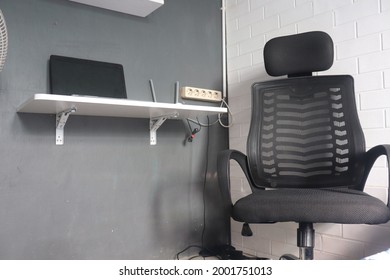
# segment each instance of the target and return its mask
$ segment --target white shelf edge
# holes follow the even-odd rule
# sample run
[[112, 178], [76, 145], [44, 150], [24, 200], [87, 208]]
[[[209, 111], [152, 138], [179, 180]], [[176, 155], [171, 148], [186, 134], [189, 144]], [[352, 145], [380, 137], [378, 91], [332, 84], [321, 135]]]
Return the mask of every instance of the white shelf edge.
[[[151, 145], [156, 145], [156, 131], [161, 124], [167, 119], [176, 119], [195, 118], [199, 116], [211, 115], [227, 113], [227, 108], [208, 106], [192, 105], [168, 103], [163, 103], [122, 99], [98, 97], [72, 96], [37, 93], [17, 108], [17, 113], [29, 113], [52, 114], [57, 115], [57, 120], [64, 116], [64, 112], [71, 110], [72, 115], [89, 116], [119, 117], [124, 118], [147, 118], [151, 120]], [[66, 121], [66, 119], [62, 126], [58, 129], [58, 122], [56, 125], [56, 133], [57, 145], [62, 145], [63, 141], [63, 131]], [[157, 127], [153, 125], [156, 119], [163, 120]]]
[[77, 110], [74, 115], [110, 116], [115, 117], [144, 118], [155, 118], [167, 114], [178, 113], [178, 119], [196, 115], [210, 115], [214, 114], [227, 113], [227, 108], [198, 105], [190, 105], [178, 103], [165, 103], [112, 98], [96, 97], [72, 96], [37, 93], [18, 107], [17, 111], [21, 113], [30, 113], [57, 114], [65, 110], [75, 106]]

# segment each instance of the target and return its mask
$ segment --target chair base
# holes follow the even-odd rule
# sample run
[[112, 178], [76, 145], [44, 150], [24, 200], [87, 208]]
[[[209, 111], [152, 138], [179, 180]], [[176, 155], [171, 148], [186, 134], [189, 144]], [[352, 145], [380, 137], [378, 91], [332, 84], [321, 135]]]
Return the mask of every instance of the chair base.
[[218, 257], [223, 260], [268, 260], [268, 258], [261, 258], [253, 256], [246, 256], [242, 251], [238, 250], [237, 251], [235, 247], [228, 245], [224, 245], [216, 247], [209, 249], [202, 249], [199, 253], [200, 256], [205, 257], [215, 256]]
[[297, 230], [297, 245], [299, 249], [299, 257], [297, 257], [291, 254], [287, 254], [283, 255], [278, 259], [282, 260], [313, 260], [314, 256], [314, 247], [315, 239], [314, 241], [315, 236], [315, 232], [313, 228], [313, 223], [299, 223], [299, 227]]
[[300, 259], [296, 256], [291, 254], [286, 254], [282, 255], [279, 259], [280, 260], [298, 260]]

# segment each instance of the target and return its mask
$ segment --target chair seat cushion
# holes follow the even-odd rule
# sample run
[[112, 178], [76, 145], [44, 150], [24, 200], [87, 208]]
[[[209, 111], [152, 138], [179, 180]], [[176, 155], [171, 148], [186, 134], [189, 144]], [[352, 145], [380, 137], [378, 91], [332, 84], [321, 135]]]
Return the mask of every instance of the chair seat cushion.
[[249, 195], [238, 200], [233, 207], [233, 219], [243, 222], [255, 223], [289, 222], [287, 221], [299, 222], [322, 223], [361, 224], [378, 224], [385, 223], [390, 220], [390, 209], [382, 201], [363, 192], [355, 190], [340, 188], [334, 188], [330, 189], [281, 189], [260, 191]]

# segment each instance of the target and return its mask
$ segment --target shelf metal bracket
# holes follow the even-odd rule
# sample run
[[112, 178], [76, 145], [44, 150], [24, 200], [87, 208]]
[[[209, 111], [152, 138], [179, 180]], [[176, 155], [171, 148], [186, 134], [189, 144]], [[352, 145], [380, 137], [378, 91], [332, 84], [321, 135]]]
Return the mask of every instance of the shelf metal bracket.
[[166, 116], [162, 116], [150, 119], [150, 145], [156, 145], [157, 143], [157, 131], [160, 126], [168, 119], [177, 119], [179, 115], [178, 113], [174, 113]]
[[63, 145], [64, 141], [64, 128], [68, 119], [69, 115], [77, 111], [77, 109], [76, 107], [72, 107], [69, 109], [64, 111], [57, 114], [56, 117], [56, 145]]

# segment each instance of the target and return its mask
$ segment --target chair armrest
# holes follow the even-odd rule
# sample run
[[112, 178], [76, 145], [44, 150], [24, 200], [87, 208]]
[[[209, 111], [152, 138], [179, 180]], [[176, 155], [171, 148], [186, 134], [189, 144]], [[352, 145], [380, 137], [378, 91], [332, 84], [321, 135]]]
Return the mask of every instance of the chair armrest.
[[225, 150], [220, 152], [219, 152], [218, 156], [217, 165], [218, 178], [219, 184], [223, 199], [227, 207], [231, 207], [232, 203], [230, 191], [231, 187], [230, 186], [230, 160], [235, 160], [239, 164], [247, 179], [253, 192], [255, 188], [250, 175], [249, 172], [247, 157], [246, 155], [236, 150]]
[[361, 188], [363, 189], [368, 176], [375, 162], [380, 156], [384, 155], [387, 157], [388, 177], [388, 189], [389, 187], [388, 196], [388, 200], [387, 204], [390, 208], [390, 146], [389, 144], [385, 144], [383, 145], [378, 145], [374, 147], [367, 151], [364, 158], [365, 168], [363, 183]]

